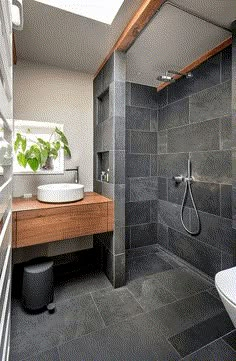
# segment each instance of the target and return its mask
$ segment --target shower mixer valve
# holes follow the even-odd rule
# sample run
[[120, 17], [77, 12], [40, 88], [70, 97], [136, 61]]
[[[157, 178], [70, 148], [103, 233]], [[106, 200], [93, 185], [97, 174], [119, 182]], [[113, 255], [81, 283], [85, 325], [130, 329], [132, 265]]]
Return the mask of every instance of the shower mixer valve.
[[179, 176], [174, 176], [173, 179], [177, 185], [178, 184], [179, 184], [183, 182], [189, 182], [187, 181], [192, 182], [193, 182], [193, 177], [191, 176], [185, 177], [181, 175], [177, 175]]

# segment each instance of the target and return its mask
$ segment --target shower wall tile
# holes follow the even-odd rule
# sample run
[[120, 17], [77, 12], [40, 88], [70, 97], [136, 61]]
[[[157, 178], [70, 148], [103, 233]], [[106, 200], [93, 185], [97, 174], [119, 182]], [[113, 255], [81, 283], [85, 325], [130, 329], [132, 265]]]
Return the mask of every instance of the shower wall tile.
[[189, 156], [187, 153], [174, 153], [172, 154], [159, 154], [158, 161], [158, 176], [162, 177], [171, 178], [174, 176], [182, 174], [184, 177], [187, 173], [187, 164]]
[[[181, 223], [181, 217], [180, 219], [181, 211], [181, 206], [166, 201], [160, 200], [159, 201], [159, 213], [158, 218], [160, 223], [174, 229], [185, 232]], [[187, 207], [185, 207], [184, 214], [184, 219], [185, 223], [189, 228], [190, 224], [190, 209]]]
[[232, 184], [232, 163], [231, 150], [228, 151], [221, 151], [203, 152], [193, 153], [191, 154], [192, 164], [192, 174], [196, 182], [197, 181], [210, 182], [217, 183]]
[[167, 183], [168, 179], [166, 178], [158, 177], [158, 199], [163, 200], [167, 200]]
[[157, 107], [157, 91], [155, 87], [151, 87], [139, 84], [131, 83], [131, 105], [134, 106], [152, 108], [156, 109]]
[[193, 76], [192, 80], [193, 82], [193, 92], [196, 93], [201, 91], [204, 89], [209, 88], [220, 83], [221, 63], [221, 54], [217, 54], [206, 62], [205, 62], [192, 72]]
[[131, 153], [139, 153], [152, 154], [156, 154], [157, 152], [157, 136], [156, 132], [147, 132], [141, 131], [143, 132], [137, 131], [131, 131]]
[[169, 228], [168, 232], [169, 250], [181, 258], [188, 262], [202, 271], [213, 277], [215, 276], [215, 274], [221, 270], [221, 252], [216, 249], [205, 244], [197, 241], [196, 240], [173, 229]]
[[[116, 51], [107, 62], [94, 81], [94, 190], [114, 200], [114, 232], [96, 236], [98, 250], [101, 255], [101, 265], [114, 287], [122, 286], [125, 282], [125, 266], [124, 262], [125, 242], [125, 164], [125, 157], [126, 145], [125, 140], [126, 136], [125, 131], [125, 110], [126, 86], [125, 81], [126, 77], [125, 70], [125, 54]], [[109, 152], [109, 164], [106, 165], [110, 172], [110, 177], [109, 182], [100, 182], [96, 180], [100, 172], [97, 152]]]
[[150, 112], [150, 130], [153, 131], [157, 131], [158, 129], [158, 113], [157, 109], [151, 109]]
[[150, 114], [151, 110], [147, 108], [146, 108], [127, 106], [126, 109], [126, 129], [145, 130], [150, 130]]
[[150, 174], [150, 155], [142, 154], [126, 154], [126, 177], [148, 177]]
[[110, 118], [102, 122], [103, 124], [102, 132], [103, 136], [102, 135], [103, 148], [102, 146], [103, 151], [110, 151], [114, 149], [114, 145], [113, 130], [114, 129], [113, 122], [113, 118]]
[[130, 193], [131, 201], [134, 202], [140, 201], [155, 200], [157, 199], [158, 189], [158, 178], [156, 177], [150, 177], [146, 178], [132, 178], [130, 184]]
[[159, 130], [162, 130], [174, 127], [177, 127], [189, 123], [189, 97], [184, 99], [168, 105], [163, 108], [159, 109], [159, 113], [158, 118], [159, 119], [158, 126]]
[[220, 127], [221, 131], [220, 145], [220, 149], [225, 150], [230, 150], [232, 146], [232, 117], [230, 116], [226, 116], [228, 117], [221, 118], [221, 123]]
[[131, 132], [130, 130], [126, 130], [125, 135], [125, 149], [126, 153], [130, 153], [131, 149]]
[[220, 74], [221, 58], [221, 54], [217, 54], [217, 55], [210, 59], [206, 62], [202, 64], [196, 69], [192, 71], [193, 77], [187, 79], [183, 77], [180, 81], [177, 82], [170, 86], [168, 90], [168, 98], [169, 102], [172, 102], [182, 98], [201, 91], [204, 89], [211, 87], [220, 83]]
[[231, 80], [202, 91], [191, 96], [190, 97], [190, 122], [197, 122], [229, 115], [231, 114]]
[[158, 147], [158, 154], [167, 153], [167, 130], [162, 130], [164, 131], [159, 131], [158, 134], [158, 141], [157, 139]]
[[158, 221], [158, 200], [152, 200], [150, 203], [150, 222], [153, 223], [157, 223]]
[[[115, 151], [114, 154], [114, 171], [113, 169], [114, 175], [114, 183], [117, 184], [125, 184], [125, 169], [124, 165], [125, 163], [125, 151]], [[111, 179], [110, 180], [111, 182]]]
[[227, 218], [232, 219], [232, 186], [230, 185], [226, 185], [222, 184], [221, 187], [221, 216]]
[[[215, 183], [193, 182], [191, 186], [193, 195], [197, 209], [211, 214], [220, 215], [220, 185]], [[174, 203], [182, 205], [185, 188], [185, 182], [177, 185], [172, 179], [168, 179], [168, 201]], [[186, 205], [191, 208], [193, 208], [193, 205], [188, 191]]]
[[163, 91], [158, 92], [157, 97], [158, 108], [161, 108], [167, 105], [168, 103], [168, 90], [169, 88], [167, 87], [162, 90]]
[[151, 176], [156, 176], [158, 175], [158, 171], [157, 167], [158, 163], [158, 157], [155, 153], [155, 155], [150, 155], [150, 162], [151, 166], [150, 173]]
[[224, 82], [232, 79], [232, 46], [230, 46], [228, 47], [222, 51], [222, 55], [221, 70], [221, 82]]
[[157, 243], [161, 245], [163, 247], [167, 249], [168, 249], [168, 227], [160, 223], [158, 223], [157, 226]]
[[[158, 243], [184, 259], [212, 277], [220, 270], [234, 265], [236, 252], [234, 244], [236, 237], [232, 233], [232, 206], [234, 217], [233, 225], [236, 229], [236, 207], [232, 202], [232, 160], [231, 156], [232, 142], [232, 131], [233, 117], [231, 117], [231, 103], [232, 81], [231, 46], [207, 61], [193, 71], [193, 77], [189, 79], [183, 77], [158, 93], [159, 110], [158, 129], [158, 184], [159, 194], [157, 218], [162, 228]], [[187, 160], [191, 156], [193, 182], [192, 187], [193, 196], [201, 219], [202, 229], [198, 236], [189, 236], [181, 224], [180, 215], [185, 187], [185, 183], [176, 185], [172, 177], [176, 175], [187, 176]], [[192, 203], [189, 194], [185, 206], [185, 223], [187, 227], [196, 230], [196, 221]], [[176, 105], [185, 104], [189, 103], [189, 112], [183, 122], [183, 117], [179, 118], [180, 112]], [[236, 157], [233, 156], [233, 175], [236, 174]], [[167, 199], [162, 191], [167, 181]], [[235, 57], [236, 55], [236, 39], [235, 41]], [[176, 106], [176, 111], [171, 112]]]
[[168, 143], [167, 152], [171, 153], [184, 152], [204, 151], [209, 150], [219, 150], [219, 133], [220, 125], [219, 120], [211, 120], [202, 122], [168, 130]]
[[145, 246], [149, 245], [154, 244], [157, 242], [157, 224], [155, 223], [151, 223], [147, 224], [132, 226], [131, 229], [131, 248], [133, 248]]
[[230, 268], [235, 266], [235, 260], [234, 256], [223, 252], [221, 252], [221, 268], [222, 270]]
[[116, 116], [113, 120], [114, 124], [115, 139], [114, 140], [114, 149], [117, 150], [121, 150], [125, 151], [125, 138], [126, 134], [125, 125], [125, 117], [120, 117]]
[[[220, 217], [199, 211], [198, 213], [200, 218], [201, 224], [201, 230], [200, 234], [193, 237], [199, 240], [204, 243], [209, 245], [229, 254], [233, 254], [235, 245], [235, 241], [232, 236], [232, 220]], [[195, 212], [193, 209], [191, 212], [191, 228], [195, 230], [196, 228], [196, 217]]]
[[126, 106], [130, 106], [131, 104], [131, 84], [130, 82], [126, 82]]
[[150, 222], [150, 204], [149, 200], [144, 202], [134, 202], [126, 203], [125, 212], [126, 226], [141, 224]]

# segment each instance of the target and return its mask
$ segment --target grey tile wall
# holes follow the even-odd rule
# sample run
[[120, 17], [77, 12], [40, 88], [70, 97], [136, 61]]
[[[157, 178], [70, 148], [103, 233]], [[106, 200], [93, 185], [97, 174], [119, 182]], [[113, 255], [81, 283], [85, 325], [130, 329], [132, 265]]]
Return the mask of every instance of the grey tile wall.
[[157, 92], [155, 88], [133, 83], [127, 83], [126, 86], [126, 179], [126, 235], [127, 239], [126, 244], [126, 248], [140, 247], [156, 243], [157, 241], [157, 215], [158, 183], [157, 175], [158, 171], [157, 146], [158, 111], [157, 108]]
[[[98, 235], [94, 237], [95, 244], [100, 247], [101, 261], [104, 270], [114, 287], [119, 287], [125, 284], [125, 191], [125, 149], [126, 145], [125, 136], [125, 110], [126, 86], [125, 82], [126, 74], [126, 63], [125, 54], [115, 51], [94, 81], [94, 183], [94, 191], [95, 191], [114, 200], [114, 231], [107, 234]], [[101, 169], [101, 160], [103, 160], [103, 167], [109, 168], [109, 182], [101, 182], [99, 178]]]
[[[232, 198], [233, 202], [232, 206], [233, 214], [233, 229], [236, 230], [236, 155], [236, 102], [236, 80], [235, 82], [236, 76], [236, 24], [235, 20], [232, 26], [232, 133], [233, 137], [232, 152], [232, 158], [233, 180], [233, 187]], [[229, 63], [230, 62], [229, 57], [230, 59], [230, 54], [224, 54], [227, 59], [227, 63]], [[225, 73], [224, 76], [226, 76]], [[236, 259], [236, 254], [235, 257]]]
[[[229, 47], [193, 71], [193, 78], [188, 79], [183, 78], [158, 93], [158, 132], [157, 136], [158, 168], [158, 212], [157, 242], [161, 245], [209, 275], [213, 276], [220, 270], [234, 265], [234, 257], [236, 241], [232, 230], [232, 124], [234, 125], [231, 112], [232, 77], [232, 49]], [[180, 221], [180, 212], [185, 188], [184, 184], [176, 185], [172, 176], [179, 175], [187, 176], [187, 161], [190, 156], [192, 163], [192, 174], [195, 181], [192, 185], [192, 190], [201, 221], [201, 233], [196, 236], [190, 236], [183, 228]], [[194, 230], [196, 229], [196, 218], [191, 200], [188, 193], [185, 208], [185, 221], [187, 226]], [[236, 215], [236, 207], [233, 207], [234, 211]]]

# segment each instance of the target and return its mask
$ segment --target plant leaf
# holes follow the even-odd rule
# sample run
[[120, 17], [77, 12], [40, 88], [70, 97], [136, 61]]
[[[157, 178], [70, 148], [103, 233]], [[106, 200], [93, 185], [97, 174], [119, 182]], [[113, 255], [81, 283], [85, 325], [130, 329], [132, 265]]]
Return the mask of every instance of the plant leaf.
[[24, 154], [20, 152], [19, 154], [18, 152], [17, 158], [18, 162], [21, 166], [25, 168], [27, 164], [27, 160]]
[[28, 161], [28, 163], [31, 169], [35, 172], [36, 172], [39, 166], [39, 162], [38, 159], [34, 158], [29, 158]]
[[64, 145], [64, 151], [67, 156], [71, 157], [71, 152], [68, 146], [66, 145]]

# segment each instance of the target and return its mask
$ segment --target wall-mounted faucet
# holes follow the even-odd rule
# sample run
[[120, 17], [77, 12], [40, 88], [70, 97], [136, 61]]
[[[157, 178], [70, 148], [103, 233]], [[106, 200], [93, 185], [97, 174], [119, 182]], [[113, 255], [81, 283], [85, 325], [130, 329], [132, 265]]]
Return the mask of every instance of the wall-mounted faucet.
[[65, 171], [72, 171], [76, 172], [75, 175], [74, 182], [78, 184], [79, 182], [79, 166], [75, 167], [77, 168], [65, 169]]

